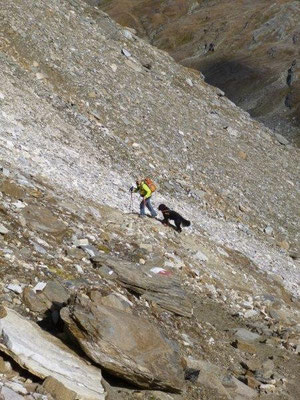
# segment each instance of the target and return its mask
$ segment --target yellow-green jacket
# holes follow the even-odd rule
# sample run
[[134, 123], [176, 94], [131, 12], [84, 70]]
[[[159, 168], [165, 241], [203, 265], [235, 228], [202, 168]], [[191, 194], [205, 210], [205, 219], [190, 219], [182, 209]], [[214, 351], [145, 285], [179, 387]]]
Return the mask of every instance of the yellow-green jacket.
[[137, 192], [141, 193], [139, 194], [146, 199], [150, 197], [152, 193], [149, 187], [143, 182], [141, 182], [141, 184], [134, 190], [135, 194]]

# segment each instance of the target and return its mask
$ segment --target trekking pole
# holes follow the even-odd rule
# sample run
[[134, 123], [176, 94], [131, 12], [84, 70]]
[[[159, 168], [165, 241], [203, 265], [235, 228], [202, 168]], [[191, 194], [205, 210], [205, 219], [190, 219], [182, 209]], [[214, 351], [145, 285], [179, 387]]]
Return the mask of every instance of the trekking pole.
[[129, 208], [132, 213], [133, 211], [133, 203], [132, 190], [131, 193], [130, 204]]

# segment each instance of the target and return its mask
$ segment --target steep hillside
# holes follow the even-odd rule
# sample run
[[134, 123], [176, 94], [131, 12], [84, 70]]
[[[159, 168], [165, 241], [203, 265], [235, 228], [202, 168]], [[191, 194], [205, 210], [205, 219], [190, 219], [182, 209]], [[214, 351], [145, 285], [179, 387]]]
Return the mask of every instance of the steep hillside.
[[[1, 48], [0, 131], [1, 176], [0, 269], [0, 356], [0, 397], [24, 396], [28, 399], [222, 399], [256, 398], [277, 400], [298, 398], [300, 391], [297, 364], [299, 356], [299, 286], [300, 152], [295, 147], [284, 145], [269, 130], [227, 99], [222, 91], [205, 83], [199, 73], [177, 64], [163, 51], [156, 49], [117, 24], [98, 9], [76, 0], [33, 1], [9, 0], [0, 9]], [[193, 223], [180, 235], [157, 219], [140, 219], [136, 214], [139, 202], [136, 196], [131, 207], [129, 189], [137, 177], [149, 175], [159, 184], [153, 199], [155, 208], [163, 201]]]
[[97, 4], [121, 24], [135, 28], [140, 36], [146, 38], [154, 45], [169, 52], [175, 59], [184, 65], [200, 70], [205, 76], [206, 81], [224, 90], [227, 96], [238, 105], [249, 112], [252, 116], [300, 145], [299, 126], [299, 70], [300, 6], [299, 1], [277, 0], [271, 4], [268, 0], [246, 1], [205, 1], [177, 0], [167, 1], [129, 0], [125, 2], [99, 0]]

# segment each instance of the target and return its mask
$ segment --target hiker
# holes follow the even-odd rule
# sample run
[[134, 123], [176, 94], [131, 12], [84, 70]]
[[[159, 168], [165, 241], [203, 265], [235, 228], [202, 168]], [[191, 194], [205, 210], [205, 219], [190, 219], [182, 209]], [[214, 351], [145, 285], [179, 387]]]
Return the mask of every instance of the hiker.
[[153, 192], [154, 192], [156, 188], [152, 181], [148, 178], [144, 179], [146, 180], [137, 179], [136, 182], [137, 187], [134, 189], [133, 185], [130, 189], [130, 191], [134, 193], [139, 192], [142, 198], [143, 198], [140, 204], [140, 214], [141, 218], [146, 216], [145, 211], [145, 206], [147, 207], [150, 212], [152, 217], [156, 217], [157, 215], [156, 211], [154, 209], [151, 204], [151, 196]]

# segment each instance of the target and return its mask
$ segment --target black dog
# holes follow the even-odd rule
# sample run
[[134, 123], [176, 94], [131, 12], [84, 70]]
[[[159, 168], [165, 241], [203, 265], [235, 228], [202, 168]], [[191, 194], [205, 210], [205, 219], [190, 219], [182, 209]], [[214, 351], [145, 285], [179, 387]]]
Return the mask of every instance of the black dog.
[[169, 209], [168, 207], [163, 204], [160, 204], [158, 208], [162, 213], [164, 218], [163, 223], [165, 224], [169, 224], [169, 220], [173, 220], [175, 224], [177, 232], [182, 232], [181, 225], [184, 227], [190, 226], [191, 222], [185, 219], [178, 213], [174, 211]]

